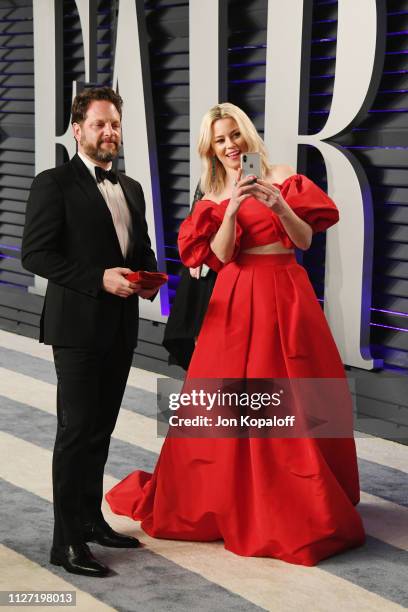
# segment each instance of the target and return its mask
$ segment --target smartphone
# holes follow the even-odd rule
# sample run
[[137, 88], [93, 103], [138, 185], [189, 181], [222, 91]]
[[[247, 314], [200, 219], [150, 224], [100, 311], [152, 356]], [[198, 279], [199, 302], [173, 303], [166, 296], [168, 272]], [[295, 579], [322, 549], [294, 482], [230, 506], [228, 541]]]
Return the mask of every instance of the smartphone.
[[245, 153], [241, 154], [241, 161], [242, 177], [252, 175], [256, 176], [257, 178], [261, 178], [261, 161], [260, 154], [256, 152], [252, 153]]

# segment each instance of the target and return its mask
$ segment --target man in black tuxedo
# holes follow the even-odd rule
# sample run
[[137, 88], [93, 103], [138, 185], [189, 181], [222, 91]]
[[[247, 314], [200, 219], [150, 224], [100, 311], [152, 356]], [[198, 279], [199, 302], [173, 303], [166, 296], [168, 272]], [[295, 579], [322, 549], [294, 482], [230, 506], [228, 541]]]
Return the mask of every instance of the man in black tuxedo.
[[145, 203], [141, 185], [129, 177], [111, 171], [112, 160], [117, 156], [121, 142], [121, 119], [122, 99], [109, 87], [87, 89], [75, 98], [72, 109], [73, 132], [78, 145], [78, 153], [66, 164], [39, 174], [33, 181], [28, 202], [22, 249], [22, 261], [26, 269], [49, 280], [41, 319], [40, 342], [52, 345], [57, 376], [57, 409], [58, 425], [53, 457], [54, 537], [50, 561], [71, 572], [94, 576], [107, 576], [111, 570], [94, 558], [86, 543], [90, 541], [113, 547], [138, 547], [138, 539], [114, 532], [104, 519], [101, 511], [103, 475], [111, 436], [116, 422], [137, 341], [139, 296], [152, 299], [155, 292], [145, 290], [124, 278], [127, 273], [138, 270], [157, 271], [157, 262], [150, 243], [145, 217]]

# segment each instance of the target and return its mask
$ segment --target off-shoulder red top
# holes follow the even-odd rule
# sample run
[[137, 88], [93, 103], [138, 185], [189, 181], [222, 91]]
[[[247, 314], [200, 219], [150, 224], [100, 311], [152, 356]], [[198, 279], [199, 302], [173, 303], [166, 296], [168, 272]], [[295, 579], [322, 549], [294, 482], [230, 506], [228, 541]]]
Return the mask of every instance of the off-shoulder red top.
[[[178, 244], [181, 260], [186, 267], [196, 267], [204, 263], [217, 272], [222, 268], [223, 264], [215, 255], [210, 247], [210, 240], [217, 231], [223, 219], [229, 198], [218, 204], [210, 200], [202, 200], [196, 203], [193, 213], [186, 218], [181, 225], [178, 238]], [[304, 175], [296, 174], [289, 177], [281, 184], [274, 184], [279, 188], [284, 199], [299, 217], [310, 225], [314, 233], [325, 230], [339, 220], [339, 214], [336, 206], [326, 193]], [[236, 243], [232, 260], [240, 250], [245, 250], [258, 246], [280, 242], [287, 248], [291, 248], [295, 246], [287, 234], [278, 216], [264, 204], [253, 197], [248, 197], [241, 205], [237, 215], [236, 232]]]

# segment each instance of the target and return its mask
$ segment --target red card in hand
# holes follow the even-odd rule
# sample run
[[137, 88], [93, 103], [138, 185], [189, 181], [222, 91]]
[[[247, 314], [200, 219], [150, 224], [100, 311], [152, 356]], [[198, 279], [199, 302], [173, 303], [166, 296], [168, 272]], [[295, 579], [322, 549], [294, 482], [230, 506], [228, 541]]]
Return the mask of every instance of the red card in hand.
[[138, 271], [125, 275], [125, 278], [131, 282], [140, 284], [143, 289], [158, 289], [162, 285], [168, 281], [168, 275], [164, 273], [157, 272]]

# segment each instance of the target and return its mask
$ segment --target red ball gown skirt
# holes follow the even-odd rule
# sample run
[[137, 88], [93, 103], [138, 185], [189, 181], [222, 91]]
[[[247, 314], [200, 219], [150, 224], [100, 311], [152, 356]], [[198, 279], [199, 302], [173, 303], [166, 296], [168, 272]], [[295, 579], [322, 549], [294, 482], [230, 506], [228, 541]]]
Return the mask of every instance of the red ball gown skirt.
[[[136, 471], [115, 486], [106, 496], [113, 512], [139, 520], [144, 531], [152, 537], [196, 541], [224, 540], [225, 548], [239, 555], [272, 557], [292, 563], [310, 566], [331, 555], [362, 544], [365, 538], [361, 519], [354, 506], [359, 502], [359, 483], [354, 440], [350, 438], [199, 438], [194, 439], [166, 437], [154, 474]], [[219, 274], [187, 376], [193, 378], [344, 378], [344, 370], [335, 344], [306, 272], [296, 261], [294, 255], [262, 255], [240, 254], [237, 260], [226, 265]]]

